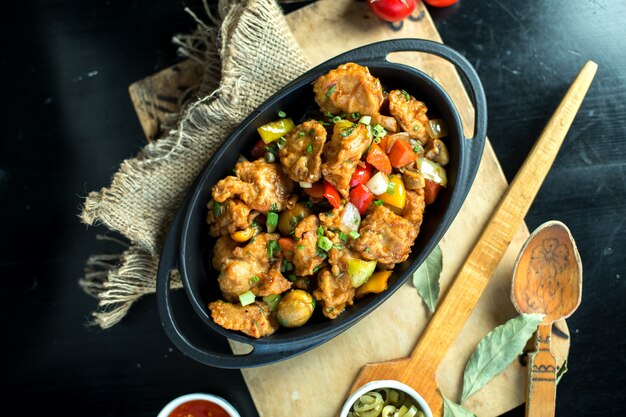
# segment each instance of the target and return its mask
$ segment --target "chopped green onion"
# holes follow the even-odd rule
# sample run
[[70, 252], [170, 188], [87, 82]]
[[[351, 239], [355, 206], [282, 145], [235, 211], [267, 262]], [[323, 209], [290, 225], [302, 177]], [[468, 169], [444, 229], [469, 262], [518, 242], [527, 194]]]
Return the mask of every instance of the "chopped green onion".
[[276, 212], [278, 207], [276, 202], [273, 202], [271, 206], [271, 209], [269, 210]]
[[351, 117], [354, 119], [356, 119], [360, 117], [360, 113], [359, 112], [355, 112], [351, 114]]
[[280, 110], [279, 109], [278, 113], [277, 113], [280, 118], [284, 118], [286, 117], [286, 113], [284, 111]]
[[334, 85], [327, 91], [326, 96], [326, 97], [330, 98], [330, 97], [335, 90], [336, 88], [336, 84]]
[[266, 152], [264, 156], [264, 158], [267, 163], [271, 163], [275, 162], [275, 155], [271, 152]]
[[417, 132], [418, 130], [419, 132], [420, 127], [419, 125], [415, 125], [414, 127], [413, 125], [413, 131]]
[[290, 271], [294, 270], [294, 264], [291, 262], [287, 261], [285, 264], [285, 271], [289, 272]]
[[[340, 232], [339, 235], [340, 239], [344, 242], [348, 241], [347, 240], [347, 236], [346, 233], [342, 232]], [[352, 232], [349, 233], [352, 234]]]
[[277, 305], [283, 297], [279, 294], [274, 294], [263, 297], [263, 301], [267, 304], [271, 312], [275, 310]]
[[401, 91], [405, 98], [407, 102], [410, 101], [410, 96], [408, 92], [404, 90], [401, 90]]
[[330, 250], [333, 246], [333, 244], [331, 240], [325, 236], [319, 236], [317, 242], [317, 246], [325, 251], [326, 251]]
[[276, 229], [276, 225], [277, 227], [279, 217], [277, 213], [273, 212], [269, 212], [267, 215], [267, 223], [266, 221], [267, 229], [268, 233], [273, 233]]
[[275, 252], [280, 252], [280, 247], [277, 241], [276, 240], [272, 240], [268, 242], [267, 246], [268, 256], [272, 259]]
[[374, 203], [377, 206], [381, 206], [385, 203], [381, 200], [375, 200]]
[[333, 243], [332, 248], [337, 250], [341, 250], [343, 249], [343, 245], [339, 244], [334, 244]]
[[315, 309], [316, 305], [316, 303], [315, 299], [312, 299], [312, 303], [310, 304], [312, 304], [312, 308]]
[[306, 248], [305, 247], [304, 245], [298, 245], [297, 248], [298, 250], [302, 250]]
[[361, 117], [358, 123], [360, 123], [366, 125], [370, 125], [371, 121], [371, 116], [366, 116], [368, 115]]
[[324, 212], [324, 214], [325, 216], [330, 217], [334, 216], [334, 212], [330, 211], [328, 212]]
[[258, 227], [258, 223], [255, 219], [251, 224], [251, 227], [255, 228]]
[[323, 236], [324, 234], [324, 230], [322, 226], [319, 226], [317, 229], [317, 235], [319, 236]]
[[292, 282], [294, 282], [299, 278], [294, 274], [290, 274], [286, 277]]
[[279, 149], [281, 149], [285, 146], [286, 142], [286, 138], [284, 136], [280, 138], [279, 138], [277, 142], [277, 145]]
[[315, 136], [315, 129], [313, 128], [311, 128], [308, 133], [310, 137], [311, 136]]
[[419, 148], [421, 147], [415, 146], [412, 148], [415, 153], [420, 153], [421, 149]]
[[375, 137], [373, 141], [375, 142], [373, 143], [377, 143], [377, 144], [381, 142], [381, 138], [379, 137]]
[[390, 195], [394, 195], [396, 186], [396, 183], [392, 181], [390, 181], [387, 188], [386, 193]]
[[250, 279], [251, 281], [257, 283], [255, 282], [259, 282], [260, 278], [259, 276], [255, 275], [253, 275]]
[[313, 150], [313, 148], [312, 144], [309, 144], [306, 149], [306, 153], [309, 154], [311, 154]]
[[[361, 236], [360, 235], [356, 230], [352, 230], [349, 234], [349, 236], [353, 239], [357, 239]], [[382, 200], [378, 200], [376, 201], [380, 201]]]
[[306, 207], [311, 208], [313, 207], [314, 203], [310, 200], [308, 200], [305, 204]]
[[387, 132], [384, 128], [384, 127], [379, 124], [377, 124], [373, 126], [373, 133], [375, 137], [382, 137], [386, 135], [387, 133]]
[[214, 215], [217, 217], [221, 214], [221, 205], [215, 201], [213, 203], [213, 207], [212, 207]]
[[298, 137], [301, 138], [305, 136], [306, 134], [305, 132], [301, 131], [298, 133]]
[[255, 302], [255, 295], [251, 292], [253, 291], [248, 291], [244, 293], [239, 295], [239, 299], [242, 306], [246, 306]]
[[353, 127], [349, 127], [347, 128], [343, 128], [340, 132], [340, 136], [342, 137], [346, 137], [350, 136], [353, 132], [354, 128]]
[[342, 120], [343, 119], [339, 116], [334, 116], [332, 119], [333, 123], [336, 123]]
[[322, 265], [320, 265], [316, 266], [313, 270], [313, 273], [315, 273], [319, 271], [322, 267]]

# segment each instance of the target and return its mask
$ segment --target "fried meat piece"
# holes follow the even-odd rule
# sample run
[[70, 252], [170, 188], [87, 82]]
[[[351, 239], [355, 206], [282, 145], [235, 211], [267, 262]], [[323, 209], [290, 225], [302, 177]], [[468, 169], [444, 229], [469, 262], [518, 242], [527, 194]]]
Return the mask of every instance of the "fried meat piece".
[[346, 126], [341, 123], [336, 123], [333, 130], [333, 135], [330, 141], [324, 148], [324, 154], [326, 158], [326, 162], [322, 165], [322, 173], [325, 179], [334, 186], [345, 199], [349, 199], [349, 184], [352, 176], [356, 169], [358, 163], [369, 145], [370, 140], [366, 126], [359, 123]]
[[313, 183], [319, 180], [322, 175], [321, 170], [323, 145], [326, 141], [327, 134], [326, 130], [322, 124], [314, 120], [310, 120], [299, 125], [286, 135], [286, 142], [279, 152], [281, 164], [289, 177], [293, 181]]
[[296, 275], [301, 276], [305, 276], [312, 275], [316, 269], [323, 264], [324, 258], [318, 256], [317, 239], [317, 230], [319, 223], [317, 216], [313, 215], [309, 215], [300, 222], [294, 231], [294, 235], [296, 239], [296, 248], [295, 248], [292, 261], [294, 265]]
[[382, 86], [379, 80], [370, 74], [367, 68], [354, 63], [346, 63], [318, 78], [315, 82], [313, 87], [315, 95], [315, 100], [323, 112], [328, 112], [334, 114], [344, 112], [349, 114], [358, 112], [362, 115], [373, 115], [378, 113], [383, 100]]
[[264, 296], [281, 293], [291, 288], [291, 284], [280, 272], [280, 266], [282, 258], [279, 254], [274, 254], [271, 259], [268, 252], [270, 247], [274, 248], [278, 247], [277, 239], [281, 236], [277, 234], [260, 233], [244, 247], [235, 247], [229, 257], [226, 252], [226, 244], [220, 242], [221, 237], [216, 244], [220, 243], [220, 251], [214, 251], [213, 265], [221, 266], [218, 283], [225, 298], [229, 301], [236, 301], [239, 295], [251, 290], [256, 296]]
[[355, 291], [348, 273], [342, 273], [335, 277], [330, 270], [326, 268], [318, 272], [318, 287], [313, 293], [314, 298], [321, 301], [323, 306], [322, 311], [325, 316], [330, 319], [334, 319], [340, 315], [346, 307], [353, 304]]
[[415, 227], [416, 235], [418, 234], [423, 220], [423, 216], [425, 208], [424, 192], [423, 188], [416, 191], [407, 191], [406, 196], [406, 201], [405, 206], [402, 212], [402, 217], [411, 223]]
[[360, 252], [361, 257], [370, 260], [375, 260], [388, 266], [405, 261], [408, 257], [411, 248], [417, 235], [416, 227], [406, 219], [397, 215], [384, 206], [377, 206], [374, 210], [369, 213], [362, 222], [359, 232], [361, 236], [353, 242], [353, 248]]
[[371, 125], [373, 126], [377, 124], [381, 125], [389, 134], [397, 133], [398, 127], [397, 122], [395, 118], [391, 116], [387, 116], [379, 114], [376, 114], [371, 116]]
[[277, 322], [270, 314], [269, 306], [266, 303], [257, 301], [246, 306], [228, 303], [218, 299], [217, 301], [209, 303], [208, 307], [211, 312], [211, 316], [215, 323], [224, 328], [231, 330], [240, 331], [252, 337], [257, 338], [273, 334], [279, 327]]
[[423, 102], [419, 101], [399, 90], [392, 90], [389, 94], [389, 110], [391, 115], [395, 117], [403, 131], [407, 132], [412, 139], [419, 140], [424, 145], [431, 139], [427, 131], [426, 126], [428, 119], [426, 115], [428, 109]]
[[282, 170], [278, 164], [267, 163], [262, 158], [253, 162], [243, 161], [236, 164], [235, 169], [236, 176], [229, 176], [219, 181], [212, 189], [213, 197], [218, 203], [222, 203], [228, 199], [237, 196], [250, 207], [265, 214], [271, 210], [279, 211], [287, 206], [294, 188], [294, 184]]
[[[238, 231], [247, 229], [251, 224], [254, 219], [259, 213], [251, 210], [249, 206], [240, 200], [235, 198], [227, 200], [221, 204], [213, 202], [210, 202], [208, 207], [207, 222], [209, 226], [209, 232], [211, 236], [216, 237], [230, 235]], [[218, 204], [218, 209], [214, 208], [214, 204]]]

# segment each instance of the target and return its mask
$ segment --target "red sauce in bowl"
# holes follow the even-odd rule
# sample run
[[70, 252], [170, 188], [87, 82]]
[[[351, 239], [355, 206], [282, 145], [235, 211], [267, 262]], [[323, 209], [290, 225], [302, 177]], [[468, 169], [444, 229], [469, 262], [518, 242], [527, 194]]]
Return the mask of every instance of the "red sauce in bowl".
[[184, 403], [175, 408], [169, 415], [169, 417], [229, 417], [229, 414], [220, 406], [212, 402], [205, 400], [193, 400]]

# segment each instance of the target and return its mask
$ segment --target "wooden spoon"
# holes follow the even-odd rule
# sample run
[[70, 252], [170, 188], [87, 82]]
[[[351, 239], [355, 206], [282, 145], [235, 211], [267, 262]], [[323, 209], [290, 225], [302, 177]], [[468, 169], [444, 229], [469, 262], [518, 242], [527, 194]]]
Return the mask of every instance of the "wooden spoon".
[[537, 331], [536, 345], [537, 351], [529, 355], [526, 413], [526, 417], [551, 417], [555, 416], [556, 382], [557, 360], [550, 351], [552, 322], [569, 317], [580, 304], [582, 288], [582, 267], [580, 257], [573, 238], [568, 228], [562, 222], [552, 221], [542, 225], [533, 232], [524, 245], [515, 265], [511, 297], [517, 311], [521, 313], [540, 313], [545, 315]]
[[436, 382], [436, 371], [448, 350], [460, 332], [479, 299], [529, 208], [552, 164], [597, 70], [597, 64], [589, 60], [578, 75], [541, 134], [516, 176], [492, 214], [486, 226], [456, 276], [409, 357], [384, 362], [365, 365], [357, 376], [349, 392], [353, 392], [369, 381], [384, 379], [394, 379], [413, 387], [428, 402], [434, 417], [443, 416], [443, 401]]

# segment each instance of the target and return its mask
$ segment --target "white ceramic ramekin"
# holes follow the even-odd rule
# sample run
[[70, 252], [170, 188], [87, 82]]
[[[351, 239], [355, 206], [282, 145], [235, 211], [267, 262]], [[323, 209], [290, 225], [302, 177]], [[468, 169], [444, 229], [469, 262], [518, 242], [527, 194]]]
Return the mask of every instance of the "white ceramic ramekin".
[[156, 417], [168, 417], [169, 415], [175, 408], [184, 403], [195, 400], [205, 400], [216, 404], [223, 408], [231, 417], [241, 417], [237, 411], [229, 402], [222, 398], [214, 395], [202, 393], [191, 393], [176, 398], [169, 402], [159, 413]]
[[414, 389], [403, 383], [393, 380], [380, 380], [376, 381], [373, 381], [364, 385], [351, 395], [344, 404], [339, 417], [346, 417], [352, 406], [358, 399], [362, 395], [377, 389], [388, 388], [395, 389], [403, 392], [407, 394], [420, 406], [426, 417], [433, 417], [431, 410], [426, 402]]

